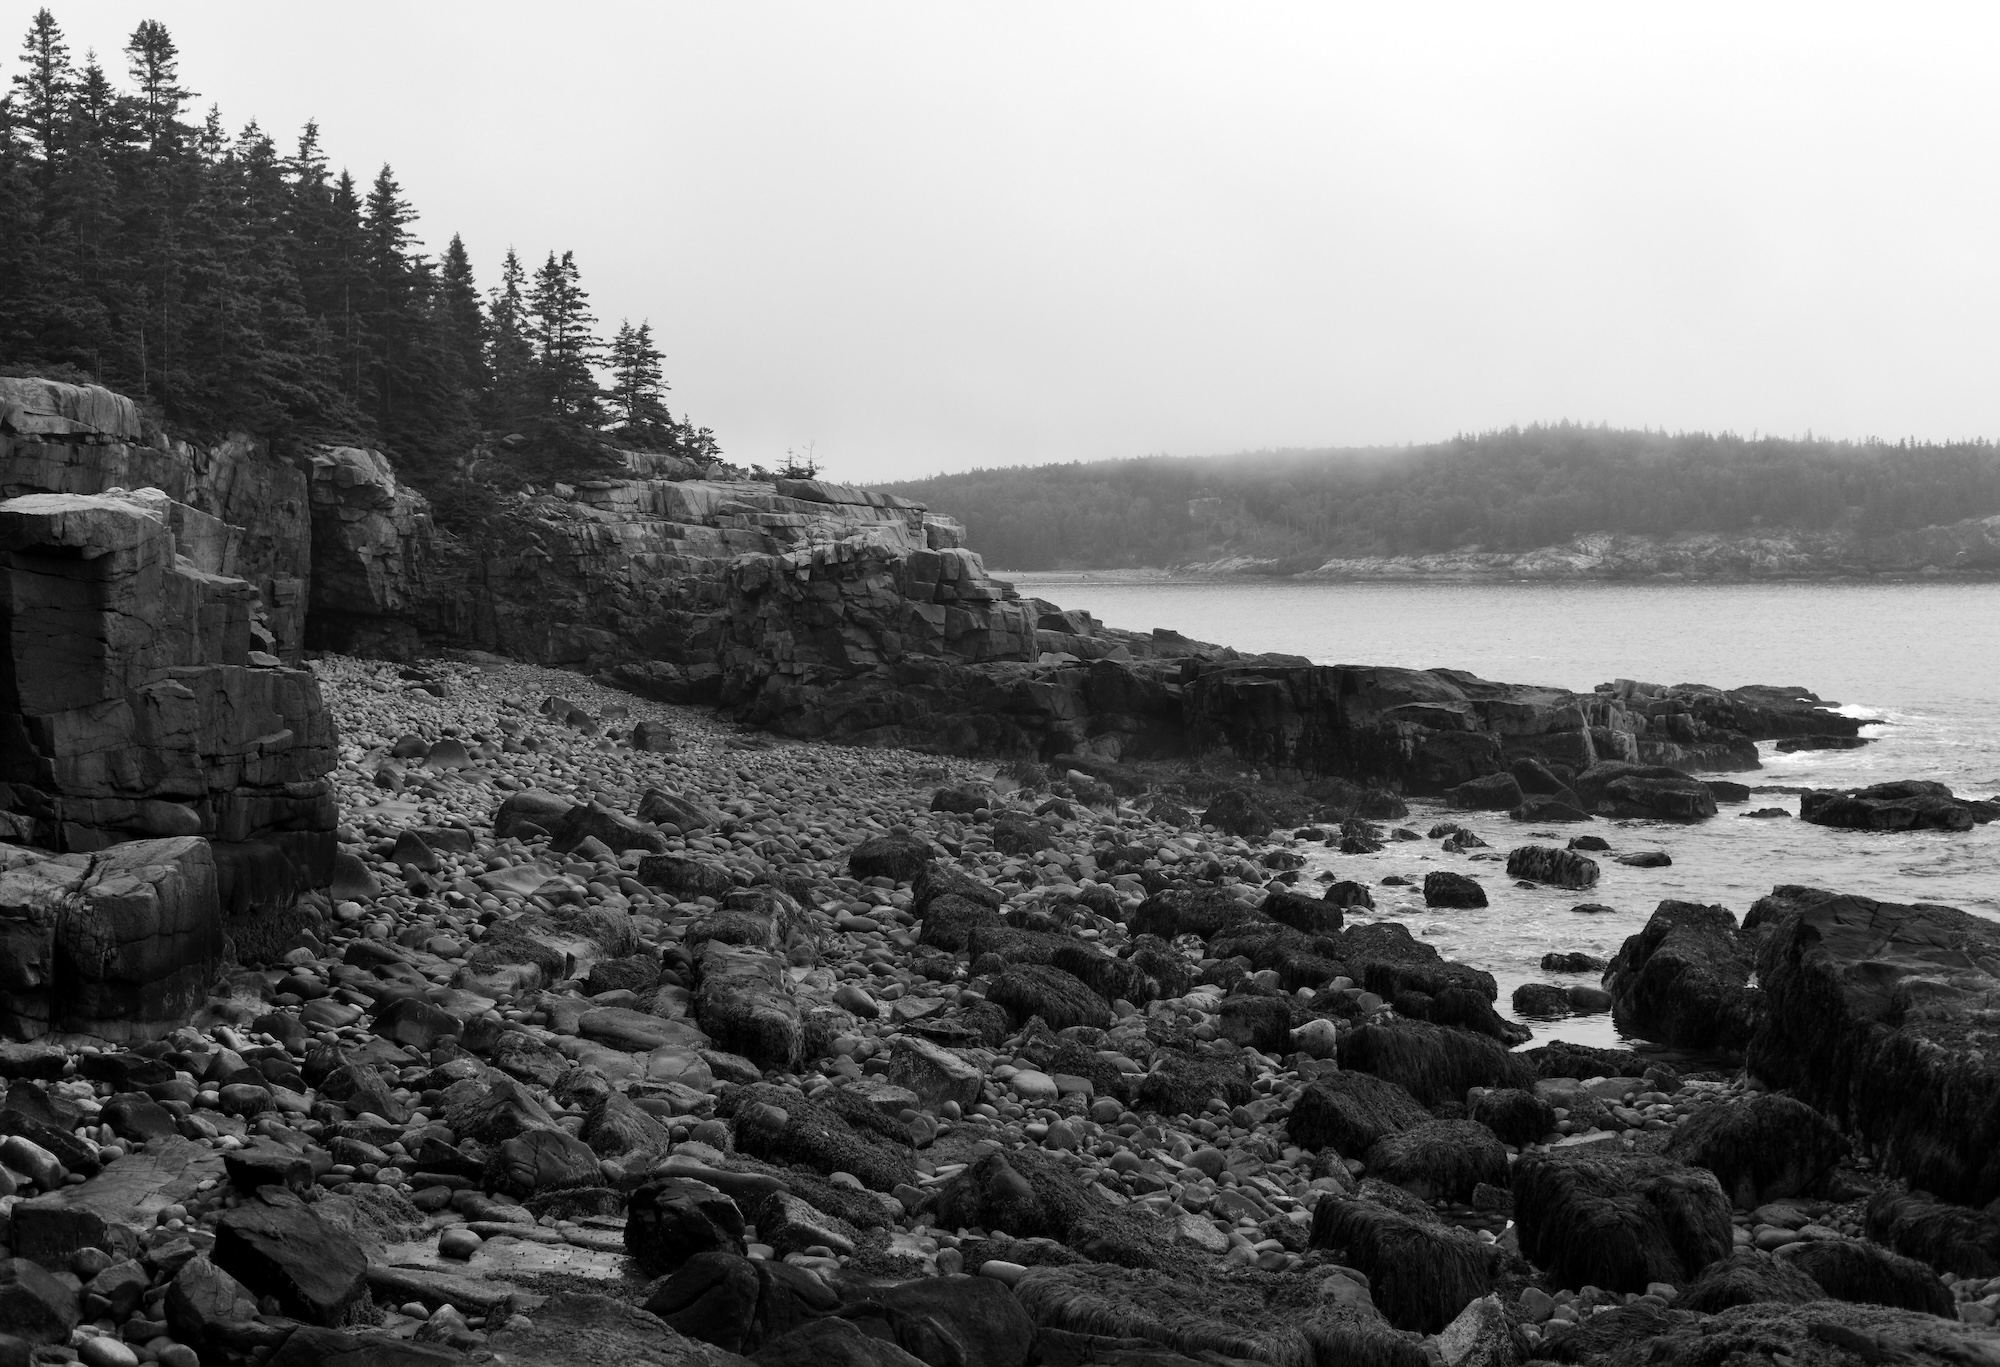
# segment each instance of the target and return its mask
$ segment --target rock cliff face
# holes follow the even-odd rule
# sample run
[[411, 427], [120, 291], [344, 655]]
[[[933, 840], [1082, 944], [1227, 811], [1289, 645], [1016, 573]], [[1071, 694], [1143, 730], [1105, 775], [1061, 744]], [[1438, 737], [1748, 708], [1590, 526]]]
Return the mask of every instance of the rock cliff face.
[[256, 587], [205, 569], [179, 554], [175, 527], [201, 517], [150, 489], [133, 495], [35, 494], [0, 502], [0, 827], [5, 839], [58, 852], [89, 853], [141, 838], [204, 836], [214, 843], [215, 886], [222, 910], [250, 934], [253, 923], [292, 915], [302, 890], [326, 886], [334, 850], [335, 808], [326, 776], [334, 764], [334, 738], [314, 676], [258, 648]]
[[207, 448], [146, 433], [134, 402], [102, 388], [34, 379], [0, 379], [0, 498], [38, 493], [101, 494], [114, 489], [158, 489], [170, 498], [179, 553], [208, 573], [248, 580], [257, 590], [261, 628], [269, 634], [263, 649], [296, 663], [302, 643], [312, 556], [305, 475], [271, 456], [259, 444], [239, 435]]

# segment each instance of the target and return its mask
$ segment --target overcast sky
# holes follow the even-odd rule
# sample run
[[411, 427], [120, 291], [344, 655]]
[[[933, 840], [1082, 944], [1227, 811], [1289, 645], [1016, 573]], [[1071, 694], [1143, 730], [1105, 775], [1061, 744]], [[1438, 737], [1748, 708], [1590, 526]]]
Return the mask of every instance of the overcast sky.
[[[65, 0], [52, 6], [77, 53], [91, 45], [121, 74], [123, 41], [140, 17], [163, 19], [183, 50], [183, 78], [236, 129], [254, 117], [286, 147], [312, 116], [334, 159], [364, 181], [391, 162], [434, 249], [461, 232], [487, 285], [509, 243], [533, 264], [551, 248], [574, 250], [604, 330], [647, 316], [667, 351], [672, 407], [713, 428], [731, 459], [770, 462], [811, 441], [832, 476], [880, 481], [983, 465], [1288, 446], [1400, 443], [1537, 420], [1888, 437], [2000, 434], [2000, 181], [1992, 71], [2000, 14], [1993, 6], [900, 4], [325, 3], [308, 6]], [[10, 53], [35, 6], [7, 1]]]

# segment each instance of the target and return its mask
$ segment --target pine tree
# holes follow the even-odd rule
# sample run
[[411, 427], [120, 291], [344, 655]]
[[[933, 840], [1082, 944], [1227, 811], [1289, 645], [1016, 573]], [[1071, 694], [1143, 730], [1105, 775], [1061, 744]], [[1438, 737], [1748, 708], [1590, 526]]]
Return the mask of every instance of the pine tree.
[[486, 327], [470, 259], [461, 237], [455, 233], [442, 256], [438, 277], [435, 306], [438, 312], [440, 331], [449, 359], [454, 384], [470, 403], [487, 388]]
[[619, 420], [619, 428], [628, 439], [659, 441], [671, 436], [672, 420], [664, 404], [663, 355], [653, 344], [649, 321], [644, 320], [636, 329], [623, 319], [609, 349], [608, 363], [612, 382], [607, 396]]
[[178, 138], [180, 113], [196, 93], [178, 85], [178, 50], [165, 27], [158, 20], [144, 20], [136, 28], [126, 46], [129, 73], [136, 86], [140, 130], [155, 155], [167, 151]]
[[565, 251], [559, 260], [552, 251], [537, 273], [529, 297], [530, 334], [536, 346], [535, 378], [549, 416], [593, 425], [601, 417], [600, 397], [593, 370], [603, 348], [592, 330], [596, 320], [591, 314], [572, 252]]
[[525, 272], [515, 251], [510, 247], [503, 262], [500, 284], [492, 291], [488, 311], [486, 362], [488, 385], [485, 419], [489, 426], [509, 432], [532, 414], [535, 401], [534, 382], [535, 357], [524, 291]]
[[50, 11], [45, 7], [37, 12], [24, 41], [21, 59], [28, 70], [14, 75], [11, 83], [18, 92], [20, 119], [27, 133], [31, 152], [40, 158], [44, 168], [44, 184], [51, 177], [62, 146], [62, 132], [67, 121], [70, 96], [75, 79], [66, 42]]

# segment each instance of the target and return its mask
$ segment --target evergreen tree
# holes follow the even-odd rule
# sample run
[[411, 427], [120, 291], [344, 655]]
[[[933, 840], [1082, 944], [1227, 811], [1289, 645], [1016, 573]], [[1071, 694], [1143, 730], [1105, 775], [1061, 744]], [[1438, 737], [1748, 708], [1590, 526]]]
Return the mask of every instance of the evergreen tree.
[[440, 263], [434, 306], [438, 313], [438, 328], [447, 356], [452, 384], [472, 403], [486, 389], [486, 324], [469, 256], [461, 237], [454, 233]]
[[524, 290], [525, 272], [515, 251], [510, 247], [503, 262], [500, 284], [492, 292], [488, 311], [486, 365], [489, 385], [485, 416], [488, 425], [503, 430], [513, 429], [532, 413], [535, 400], [534, 373], [535, 357]]
[[27, 135], [31, 153], [39, 157], [47, 179], [51, 177], [62, 146], [62, 132], [68, 116], [70, 96], [75, 79], [66, 42], [51, 12], [45, 7], [35, 15], [24, 43], [21, 59], [28, 70], [14, 75], [11, 82], [18, 95], [20, 118]]
[[165, 27], [158, 20], [144, 20], [138, 25], [127, 44], [128, 71], [135, 85], [140, 130], [153, 154], [159, 155], [171, 149], [181, 130], [179, 119], [184, 107], [197, 93], [179, 86], [178, 50]]
[[607, 394], [622, 433], [630, 439], [660, 441], [670, 436], [672, 421], [664, 403], [663, 355], [653, 344], [649, 321], [643, 321], [636, 329], [623, 319], [609, 349], [608, 363], [612, 383]]
[[602, 347], [592, 330], [596, 320], [591, 314], [572, 252], [565, 251], [560, 259], [551, 251], [543, 267], [537, 271], [529, 298], [530, 335], [536, 346], [535, 380], [546, 411], [553, 418], [593, 424], [601, 415], [600, 395], [593, 371]]

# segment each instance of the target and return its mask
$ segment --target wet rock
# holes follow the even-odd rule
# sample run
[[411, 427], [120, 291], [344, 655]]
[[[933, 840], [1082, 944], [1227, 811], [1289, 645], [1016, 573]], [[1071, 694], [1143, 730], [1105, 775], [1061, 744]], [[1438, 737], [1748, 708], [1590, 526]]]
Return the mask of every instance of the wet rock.
[[843, 1305], [842, 1316], [879, 1337], [884, 1333], [907, 1352], [927, 1363], [946, 1361], [973, 1367], [1025, 1367], [1034, 1351], [1036, 1325], [1015, 1295], [992, 1278], [948, 1276], [918, 1279], [872, 1289]]
[[571, 808], [550, 831], [549, 851], [560, 854], [577, 850], [587, 840], [596, 840], [615, 855], [634, 848], [650, 854], [663, 853], [666, 839], [657, 830], [612, 810], [593, 800]]
[[1748, 1044], [1757, 1019], [1760, 995], [1749, 986], [1752, 949], [1737, 933], [1736, 917], [1725, 908], [1668, 900], [1661, 902], [1643, 930], [1627, 940], [1606, 971], [1605, 983], [1614, 1000], [1614, 1017], [1621, 1030], [1652, 1040], [1689, 1048], [1741, 1049]]
[[965, 1111], [977, 1103], [983, 1083], [982, 1072], [957, 1054], [921, 1037], [899, 1036], [891, 1042], [889, 1080], [909, 1089], [931, 1110], [953, 1102]]
[[1974, 824], [1993, 819], [1992, 804], [1959, 798], [1944, 784], [1926, 781], [1901, 781], [1845, 790], [1808, 790], [1800, 799], [1800, 818], [1812, 824], [1863, 830], [1894, 831], [1928, 829], [1952, 831], [1970, 830]]
[[1513, 1171], [1512, 1188], [1522, 1254], [1544, 1271], [1553, 1284], [1573, 1289], [1591, 1285], [1618, 1292], [1641, 1292], [1653, 1282], [1685, 1283], [1732, 1250], [1729, 1202], [1711, 1173], [1648, 1154], [1613, 1152], [1597, 1145], [1523, 1156]]
[[634, 876], [642, 884], [685, 901], [707, 896], [719, 899], [727, 896], [736, 884], [727, 867], [717, 862], [671, 854], [643, 857]]
[[500, 1142], [489, 1166], [488, 1182], [494, 1187], [522, 1195], [543, 1191], [592, 1186], [599, 1180], [598, 1156], [587, 1143], [562, 1129], [532, 1130]]
[[[1259, 909], [1274, 921], [1307, 935], [1331, 934], [1340, 930], [1344, 923], [1343, 907], [1350, 906], [1372, 907], [1372, 900], [1364, 886], [1348, 882], [1331, 885], [1322, 899], [1314, 899], [1287, 892], [1274, 892], [1267, 896]], [[1356, 900], [1356, 890], [1367, 900]], [[1339, 896], [1335, 896], [1335, 888], [1343, 889]]]
[[73, 1283], [67, 1283], [29, 1259], [16, 1257], [0, 1261], [0, 1324], [6, 1332], [32, 1343], [65, 1343], [79, 1319], [78, 1297]]
[[1601, 761], [1578, 772], [1573, 784], [1582, 808], [1598, 815], [1619, 818], [1646, 818], [1687, 822], [1703, 820], [1716, 814], [1716, 801], [1706, 784], [1671, 766], [1635, 764], [1617, 761]]
[[1361, 908], [1372, 909], [1374, 905], [1372, 893], [1365, 884], [1343, 880], [1331, 883], [1325, 888], [1324, 901], [1345, 908]]
[[1766, 1093], [1706, 1107], [1677, 1127], [1664, 1152], [1670, 1158], [1710, 1170], [1737, 1206], [1750, 1209], [1776, 1199], [1809, 1194], [1849, 1151], [1848, 1141], [1820, 1114], [1794, 1098]]
[[1939, 1201], [1921, 1193], [1884, 1191], [1871, 1198], [1866, 1209], [1866, 1229], [1868, 1236], [1898, 1252], [1924, 1262], [1938, 1271], [1965, 1277], [1989, 1277], [2000, 1275], [2000, 1215]]
[[1278, 823], [1245, 789], [1228, 789], [1216, 795], [1201, 816], [1201, 823], [1244, 839], [1261, 840], [1269, 836]]
[[1212, 1100], [1220, 1100], [1226, 1106], [1242, 1105], [1251, 1099], [1250, 1077], [1240, 1059], [1196, 1057], [1176, 1052], [1164, 1052], [1140, 1081], [1135, 1091], [1134, 1108], [1166, 1115], [1200, 1114]]
[[1294, 1103], [1285, 1125], [1291, 1141], [1307, 1151], [1330, 1147], [1344, 1155], [1361, 1157], [1382, 1139], [1429, 1123], [1431, 1114], [1403, 1088], [1365, 1073], [1343, 1072], [1321, 1077], [1307, 1086]]
[[1423, 885], [1424, 904], [1431, 907], [1455, 909], [1481, 908], [1488, 905], [1486, 894], [1477, 881], [1467, 876], [1447, 871], [1438, 871], [1426, 874]]
[[496, 809], [493, 819], [494, 838], [502, 840], [518, 837], [527, 833], [544, 834], [554, 831], [575, 804], [554, 794], [532, 788], [510, 794]]
[[1581, 890], [1594, 886], [1599, 879], [1599, 868], [1596, 862], [1571, 850], [1532, 845], [1511, 850], [1507, 862], [1507, 872], [1510, 877], [1527, 879], [1571, 890]]
[[1293, 1027], [1292, 1011], [1287, 1002], [1280, 998], [1238, 995], [1226, 998], [1219, 1006], [1218, 1027], [1223, 1037], [1234, 1043], [1266, 1053], [1280, 1053]]
[[719, 1047], [749, 1058], [760, 1067], [790, 1068], [798, 1062], [804, 1040], [803, 1026], [784, 960], [773, 954], [712, 941], [701, 951], [696, 999], [696, 1019]]
[[1672, 866], [1673, 859], [1664, 851], [1655, 850], [1634, 852], [1616, 856], [1615, 862], [1628, 867], [1647, 868], [1658, 868]]
[[1445, 797], [1450, 806], [1463, 810], [1505, 810], [1519, 805], [1525, 798], [1520, 782], [1510, 773], [1501, 773], [1470, 780], [1447, 791]]
[[204, 1256], [196, 1255], [185, 1262], [173, 1276], [161, 1306], [174, 1338], [182, 1343], [213, 1349], [218, 1358], [228, 1348], [246, 1352], [258, 1346], [275, 1346], [287, 1331], [259, 1323], [257, 1299], [248, 1288]]
[[1257, 913], [1226, 889], [1207, 889], [1172, 889], [1156, 893], [1146, 898], [1127, 921], [1127, 929], [1132, 936], [1154, 936], [1169, 942], [1182, 934], [1194, 934], [1206, 940], [1226, 929], [1257, 918]]
[[1511, 999], [1514, 1012], [1530, 1019], [1547, 1020], [1558, 1019], [1569, 1014], [1572, 1010], [1567, 989], [1564, 985], [1544, 983], [1524, 983], [1515, 989]]
[[846, 1319], [827, 1318], [811, 1320], [761, 1347], [751, 1359], [759, 1367], [924, 1367], [923, 1362], [890, 1340], [867, 1333]]
[[1591, 820], [1591, 814], [1572, 803], [1556, 797], [1535, 797], [1526, 800], [1509, 811], [1510, 819], [1518, 822], [1538, 824], [1556, 824], [1581, 822]]
[[2000, 988], [2000, 926], [1953, 909], [1929, 905], [1904, 906], [1786, 885], [1753, 907], [1747, 925], [1765, 939], [1756, 965], [1765, 1000], [1764, 1022], [1750, 1045], [1749, 1064], [1756, 1073], [1823, 1112], [1846, 1133], [1888, 1161], [1913, 1186], [1972, 1206], [2000, 1198], [2000, 1170], [1990, 1160], [2000, 1142], [2000, 1111], [1988, 1099], [2000, 1094], [2000, 1064], [1987, 1043], [1986, 1004]]
[[1605, 961], [1594, 956], [1580, 952], [1552, 952], [1543, 956], [1540, 965], [1543, 971], [1574, 973], [1602, 971], [1606, 966]]
[[548, 1298], [528, 1316], [512, 1319], [489, 1335], [484, 1350], [511, 1367], [633, 1367], [637, 1364], [661, 1364], [665, 1367], [721, 1367], [730, 1360], [707, 1345], [694, 1340], [645, 1311], [609, 1296], [566, 1290]]

